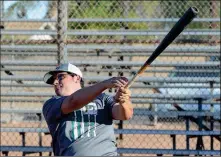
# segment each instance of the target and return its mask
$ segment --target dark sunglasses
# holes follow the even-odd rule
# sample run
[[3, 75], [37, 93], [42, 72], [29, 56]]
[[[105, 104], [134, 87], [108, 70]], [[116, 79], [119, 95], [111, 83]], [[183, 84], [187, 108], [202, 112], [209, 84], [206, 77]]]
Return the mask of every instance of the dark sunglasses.
[[56, 80], [60, 81], [67, 77], [67, 75], [69, 75], [73, 77], [74, 76], [78, 76], [76, 74], [72, 74], [69, 73], [65, 74], [57, 74], [55, 78], [54, 76], [54, 80], [58, 79]]

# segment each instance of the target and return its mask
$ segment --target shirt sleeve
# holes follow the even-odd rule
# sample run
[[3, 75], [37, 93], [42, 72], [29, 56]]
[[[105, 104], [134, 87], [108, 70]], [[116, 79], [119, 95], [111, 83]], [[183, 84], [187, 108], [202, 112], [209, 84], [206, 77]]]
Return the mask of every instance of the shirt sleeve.
[[115, 103], [113, 96], [110, 96], [105, 94], [105, 107], [109, 108], [108, 109], [109, 116], [111, 117], [112, 120], [112, 109]]
[[47, 123], [51, 123], [55, 122], [60, 119], [62, 115], [63, 115], [61, 110], [61, 106], [63, 102], [63, 100], [67, 97], [60, 97], [58, 98], [52, 98], [45, 102], [44, 106], [43, 107], [43, 114]]

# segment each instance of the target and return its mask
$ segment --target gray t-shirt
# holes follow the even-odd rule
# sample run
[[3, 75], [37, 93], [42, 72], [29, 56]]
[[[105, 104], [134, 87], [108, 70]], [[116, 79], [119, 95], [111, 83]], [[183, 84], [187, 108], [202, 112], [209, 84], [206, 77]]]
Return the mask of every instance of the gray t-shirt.
[[53, 151], [55, 156], [117, 156], [117, 150], [114, 132], [112, 116], [113, 98], [103, 93], [97, 97], [97, 98], [87, 105], [79, 110], [74, 111], [71, 113], [64, 115], [61, 111], [61, 105], [65, 97], [60, 97], [56, 96], [46, 101], [43, 107], [43, 113], [52, 136]]

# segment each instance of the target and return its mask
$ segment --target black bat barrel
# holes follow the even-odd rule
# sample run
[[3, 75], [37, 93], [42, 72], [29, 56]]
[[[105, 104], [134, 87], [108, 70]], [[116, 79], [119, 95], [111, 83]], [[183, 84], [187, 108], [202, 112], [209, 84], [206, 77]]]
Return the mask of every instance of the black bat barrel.
[[173, 27], [170, 31], [161, 42], [160, 44], [152, 54], [147, 61], [146, 61], [144, 66], [150, 65], [155, 59], [158, 56], [164, 51], [167, 46], [173, 42], [173, 41], [184, 29], [193, 19], [194, 18], [195, 18], [198, 13], [198, 9], [194, 7], [190, 7], [185, 13]]

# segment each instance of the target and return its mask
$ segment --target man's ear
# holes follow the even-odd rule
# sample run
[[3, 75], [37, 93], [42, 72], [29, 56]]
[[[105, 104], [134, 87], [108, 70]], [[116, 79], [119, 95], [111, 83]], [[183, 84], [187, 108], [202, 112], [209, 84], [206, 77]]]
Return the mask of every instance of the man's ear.
[[77, 78], [78, 82], [81, 82], [81, 77], [77, 75]]

